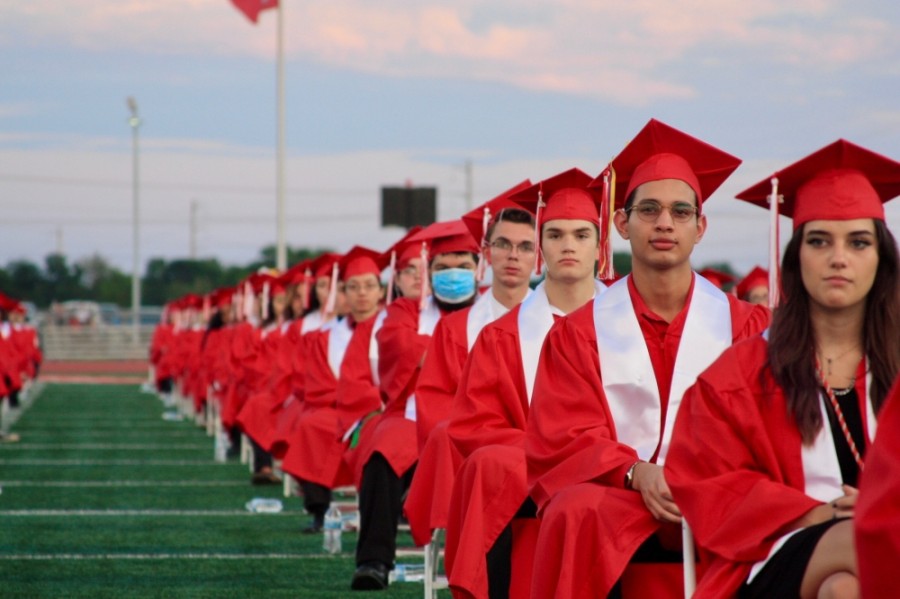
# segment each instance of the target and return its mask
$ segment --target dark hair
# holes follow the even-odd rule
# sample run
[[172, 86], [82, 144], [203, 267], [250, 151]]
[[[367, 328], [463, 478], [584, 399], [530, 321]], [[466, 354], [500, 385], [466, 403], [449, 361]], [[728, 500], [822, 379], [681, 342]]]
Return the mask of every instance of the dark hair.
[[518, 224], [525, 224], [534, 228], [535, 224], [535, 218], [531, 213], [525, 210], [516, 208], [503, 208], [491, 222], [485, 232], [485, 238], [489, 243], [492, 238], [496, 226], [501, 222], [506, 222]]
[[[815, 369], [816, 342], [809, 314], [809, 295], [803, 283], [799, 257], [805, 226], [801, 226], [795, 232], [786, 248], [782, 262], [781, 279], [784, 301], [774, 312], [769, 332], [767, 368], [775, 382], [784, 391], [788, 407], [800, 431], [804, 444], [811, 445], [823, 425], [819, 402], [819, 383]], [[900, 286], [900, 259], [896, 241], [883, 220], [874, 219], [879, 261], [873, 285], [866, 298], [865, 315], [863, 326], [864, 349], [872, 379], [870, 400], [877, 414], [895, 377], [900, 370]]]
[[201, 342], [201, 349], [205, 347], [209, 336], [212, 331], [223, 328], [225, 324], [221, 309], [217, 309], [211, 317], [209, 321]]

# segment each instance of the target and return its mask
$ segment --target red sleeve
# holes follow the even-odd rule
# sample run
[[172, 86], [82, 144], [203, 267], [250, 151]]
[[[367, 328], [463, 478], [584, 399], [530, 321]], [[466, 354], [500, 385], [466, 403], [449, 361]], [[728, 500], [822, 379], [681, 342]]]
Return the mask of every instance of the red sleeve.
[[433, 333], [415, 389], [417, 434], [419, 453], [423, 450], [427, 437], [438, 423], [449, 418], [453, 402], [468, 353], [466, 334], [469, 309], [450, 314], [439, 321]]
[[379, 350], [379, 370], [380, 388], [387, 404], [387, 409], [391, 409], [391, 404], [397, 403], [399, 409], [399, 403], [404, 402], [414, 389], [421, 362], [431, 336], [418, 334], [419, 314], [418, 303], [407, 298], [401, 298], [387, 307], [387, 314], [381, 329], [376, 333]]
[[725, 294], [729, 301], [732, 321], [733, 343], [743, 340], [761, 333], [770, 325], [771, 313], [767, 307], [750, 303], [739, 299], [730, 294]]
[[600, 377], [598, 350], [593, 320], [593, 301], [553, 326], [545, 341], [538, 366], [526, 438], [529, 484], [532, 496], [541, 509], [558, 491], [575, 484], [591, 481], [623, 489], [625, 473], [638, 458], [634, 449], [617, 441], [614, 424], [608, 408]]
[[373, 380], [369, 350], [376, 318], [375, 316], [357, 325], [350, 340], [341, 366], [339, 379], [337, 385], [337, 404], [339, 424], [342, 433], [346, 432], [357, 420], [372, 412], [382, 408], [380, 390]]
[[524, 433], [527, 422], [528, 401], [519, 353], [520, 349], [516, 332], [518, 307], [482, 330], [471, 351], [470, 358], [466, 361], [452, 409], [448, 433], [457, 449], [465, 459], [478, 448], [488, 445], [501, 445], [524, 448]]
[[726, 560], [751, 563], [765, 558], [773, 542], [789, 530], [785, 527], [821, 503], [803, 493], [804, 483], [800, 453], [801, 441], [799, 431], [789, 416], [782, 393], [763, 392], [760, 375], [765, 359], [765, 340], [752, 339], [729, 349], [699, 377], [697, 383], [686, 392], [676, 422], [665, 466], [665, 475], [675, 499], [691, 526], [699, 544]]
[[897, 591], [896, 570], [896, 560], [900, 553], [900, 453], [900, 377], [899, 375], [879, 414], [876, 438], [866, 457], [865, 468], [860, 485], [860, 494], [855, 514], [855, 529], [861, 589], [863, 597], [886, 597], [894, 595]]

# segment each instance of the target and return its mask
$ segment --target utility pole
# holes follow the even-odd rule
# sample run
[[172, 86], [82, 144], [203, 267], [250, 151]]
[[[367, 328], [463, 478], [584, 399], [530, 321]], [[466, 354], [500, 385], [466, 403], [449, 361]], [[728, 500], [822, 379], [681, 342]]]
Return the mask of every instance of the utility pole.
[[467, 212], [473, 209], [474, 192], [473, 171], [473, 163], [471, 159], [467, 159], [464, 163], [465, 183], [465, 211]]
[[56, 230], [56, 255], [64, 255], [64, 235], [62, 226], [58, 226]]
[[141, 121], [138, 115], [138, 106], [134, 97], [128, 96], [127, 103], [131, 116], [128, 121], [129, 125], [132, 129], [133, 163], [133, 260], [132, 283], [132, 339], [135, 346], [139, 343], [141, 295], [139, 240], [140, 229], [139, 220], [139, 155], [138, 132]]

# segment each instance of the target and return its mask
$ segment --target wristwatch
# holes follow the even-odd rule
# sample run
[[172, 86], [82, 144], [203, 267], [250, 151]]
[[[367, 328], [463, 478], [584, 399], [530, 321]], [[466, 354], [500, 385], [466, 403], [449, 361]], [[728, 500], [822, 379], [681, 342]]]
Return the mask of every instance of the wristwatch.
[[632, 490], [633, 488], [633, 479], [636, 466], [640, 463], [640, 460], [634, 463], [627, 471], [624, 478], [624, 485], [625, 489]]

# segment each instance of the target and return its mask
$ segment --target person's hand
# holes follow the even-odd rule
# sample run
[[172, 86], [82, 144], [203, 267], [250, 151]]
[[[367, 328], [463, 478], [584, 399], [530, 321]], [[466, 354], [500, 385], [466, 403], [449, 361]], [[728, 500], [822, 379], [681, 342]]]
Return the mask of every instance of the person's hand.
[[834, 511], [834, 517], [840, 518], [843, 517], [853, 517], [855, 513], [855, 507], [859, 493], [858, 489], [848, 485], [842, 485], [842, 489], [845, 494], [829, 503]]
[[656, 519], [662, 522], [681, 523], [681, 513], [674, 501], [663, 474], [663, 468], [658, 465], [646, 462], [639, 462], [635, 467], [632, 480], [632, 488], [636, 491], [640, 492], [647, 508]]

